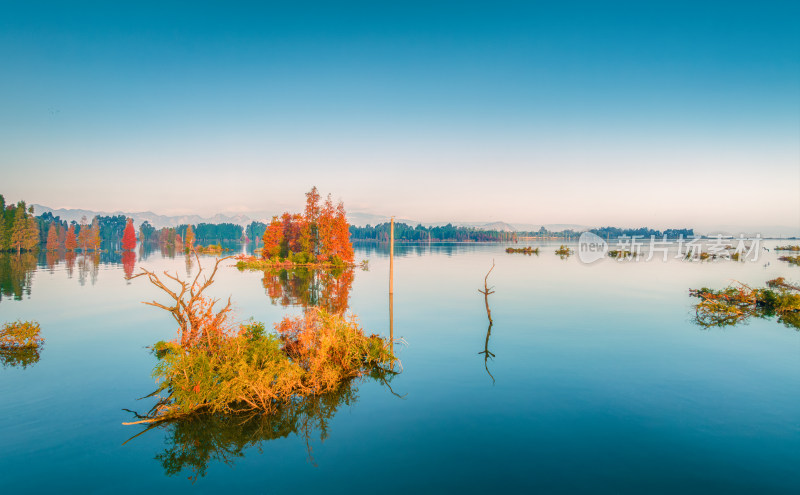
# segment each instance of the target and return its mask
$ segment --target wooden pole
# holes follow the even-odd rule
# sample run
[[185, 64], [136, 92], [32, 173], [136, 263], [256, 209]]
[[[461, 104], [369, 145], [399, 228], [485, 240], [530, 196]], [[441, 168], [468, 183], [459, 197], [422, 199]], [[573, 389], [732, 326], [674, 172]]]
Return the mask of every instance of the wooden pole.
[[394, 247], [394, 217], [391, 217], [390, 234], [390, 283], [389, 292], [391, 296], [393, 293], [393, 269]]
[[393, 295], [390, 291], [389, 298], [389, 307], [390, 329], [390, 351], [393, 355], [393, 302]]

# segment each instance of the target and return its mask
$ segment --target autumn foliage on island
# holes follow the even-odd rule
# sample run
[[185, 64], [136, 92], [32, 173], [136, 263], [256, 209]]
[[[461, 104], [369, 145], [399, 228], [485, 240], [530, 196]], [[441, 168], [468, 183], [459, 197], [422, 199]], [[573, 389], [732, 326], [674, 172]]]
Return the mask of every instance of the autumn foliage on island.
[[342, 201], [335, 208], [330, 195], [321, 205], [318, 190], [314, 186], [306, 195], [306, 204], [304, 212], [292, 214], [285, 212], [281, 217], [275, 216], [267, 227], [263, 237], [262, 257], [266, 260], [277, 261], [285, 260], [297, 264], [327, 263], [337, 265], [352, 263], [354, 259], [354, 253], [349, 234], [349, 226]]

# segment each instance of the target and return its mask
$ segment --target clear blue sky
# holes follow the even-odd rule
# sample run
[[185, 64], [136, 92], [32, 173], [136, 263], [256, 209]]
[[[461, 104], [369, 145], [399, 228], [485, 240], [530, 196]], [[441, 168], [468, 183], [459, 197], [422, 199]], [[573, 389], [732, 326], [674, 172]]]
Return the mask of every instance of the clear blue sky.
[[800, 2], [408, 2], [184, 2], [0, 2], [0, 191], [8, 200], [100, 210], [151, 210], [162, 213], [297, 210], [311, 184], [344, 200], [348, 209], [395, 215], [426, 221], [457, 220], [669, 226], [755, 225], [800, 225]]

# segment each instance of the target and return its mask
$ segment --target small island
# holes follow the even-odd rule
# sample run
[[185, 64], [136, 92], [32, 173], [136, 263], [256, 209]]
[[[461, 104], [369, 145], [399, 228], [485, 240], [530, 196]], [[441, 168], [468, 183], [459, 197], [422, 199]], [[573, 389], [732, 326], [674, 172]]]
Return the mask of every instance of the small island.
[[260, 256], [237, 256], [236, 268], [259, 270], [276, 267], [301, 267], [324, 268], [352, 265], [354, 261], [354, 252], [350, 240], [349, 225], [346, 218], [346, 214], [342, 201], [334, 208], [330, 193], [324, 203], [320, 204], [320, 196], [315, 186], [306, 195], [306, 205], [303, 213], [293, 213], [285, 212], [279, 217], [275, 215], [263, 234], [263, 246], [260, 251]]

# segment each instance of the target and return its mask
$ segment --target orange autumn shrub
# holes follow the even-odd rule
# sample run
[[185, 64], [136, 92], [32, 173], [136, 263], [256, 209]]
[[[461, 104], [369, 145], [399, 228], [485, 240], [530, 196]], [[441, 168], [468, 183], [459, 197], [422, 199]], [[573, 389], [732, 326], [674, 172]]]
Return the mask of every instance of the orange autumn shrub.
[[343, 380], [363, 374], [365, 370], [374, 367], [391, 366], [394, 358], [385, 340], [375, 334], [367, 336], [359, 326], [355, 316], [346, 317], [329, 313], [318, 308], [307, 312], [305, 315], [293, 318], [287, 317], [274, 326], [283, 343], [283, 353], [306, 372], [302, 383], [314, 393], [322, 393], [333, 389]]

